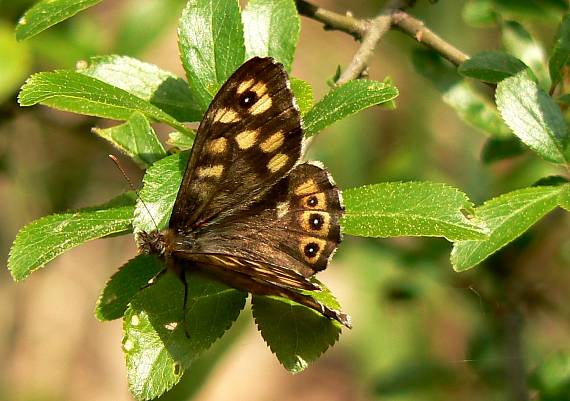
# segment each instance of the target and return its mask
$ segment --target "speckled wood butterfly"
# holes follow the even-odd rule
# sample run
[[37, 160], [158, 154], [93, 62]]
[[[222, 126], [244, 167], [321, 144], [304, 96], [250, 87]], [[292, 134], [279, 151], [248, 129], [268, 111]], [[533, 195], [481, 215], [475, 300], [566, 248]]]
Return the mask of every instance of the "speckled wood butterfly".
[[235, 288], [259, 295], [277, 295], [302, 304], [350, 327], [350, 320], [347, 315], [327, 307], [311, 296], [309, 291], [317, 291], [321, 288], [308, 278], [326, 267], [341, 239], [339, 220], [343, 213], [341, 193], [325, 169], [316, 163], [298, 163], [302, 153], [303, 137], [300, 113], [291, 91], [287, 74], [282, 65], [270, 58], [255, 57], [246, 62], [231, 75], [214, 98], [200, 124], [167, 229], [160, 232], [140, 233], [141, 251], [159, 255], [165, 259], [167, 267], [181, 274], [186, 269], [199, 270]]

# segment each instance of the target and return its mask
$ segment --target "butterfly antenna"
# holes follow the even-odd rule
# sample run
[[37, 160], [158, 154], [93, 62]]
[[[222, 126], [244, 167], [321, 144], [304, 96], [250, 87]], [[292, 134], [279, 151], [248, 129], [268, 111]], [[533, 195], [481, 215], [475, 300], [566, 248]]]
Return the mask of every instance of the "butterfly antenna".
[[131, 190], [134, 191], [137, 197], [141, 202], [146, 210], [156, 229], [158, 232], [158, 226], [152, 214], [143, 199], [139, 195], [131, 180], [115, 155], [109, 154], [108, 157], [112, 160], [123, 176], [127, 182]]

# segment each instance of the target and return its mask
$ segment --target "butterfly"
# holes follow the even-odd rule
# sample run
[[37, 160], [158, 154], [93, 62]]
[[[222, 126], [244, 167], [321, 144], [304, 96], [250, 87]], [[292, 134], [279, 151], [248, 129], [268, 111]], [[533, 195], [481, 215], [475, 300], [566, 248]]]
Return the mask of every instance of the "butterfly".
[[271, 58], [254, 57], [243, 64], [229, 77], [215, 96], [199, 126], [189, 159], [167, 228], [161, 231], [139, 233], [139, 247], [142, 252], [158, 255], [165, 260], [167, 268], [177, 272], [184, 281], [184, 270], [198, 270], [232, 287], [258, 295], [275, 295], [297, 302], [351, 328], [350, 316], [329, 308], [309, 294], [322, 288], [310, 278], [317, 272], [326, 268], [341, 239], [339, 220], [344, 212], [341, 193], [326, 170], [318, 163], [299, 163], [302, 154], [304, 137], [300, 113], [291, 90], [288, 76], [282, 65]]

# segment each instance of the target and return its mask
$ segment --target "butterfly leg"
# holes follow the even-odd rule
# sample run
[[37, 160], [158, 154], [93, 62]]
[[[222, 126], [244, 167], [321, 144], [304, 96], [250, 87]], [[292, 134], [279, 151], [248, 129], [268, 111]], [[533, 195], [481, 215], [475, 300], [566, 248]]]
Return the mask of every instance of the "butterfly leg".
[[186, 319], [188, 312], [187, 304], [188, 300], [188, 285], [187, 281], [186, 272], [182, 270], [182, 274], [180, 276], [184, 286], [183, 308], [183, 316], [182, 323], [185, 335], [188, 339], [190, 336]]

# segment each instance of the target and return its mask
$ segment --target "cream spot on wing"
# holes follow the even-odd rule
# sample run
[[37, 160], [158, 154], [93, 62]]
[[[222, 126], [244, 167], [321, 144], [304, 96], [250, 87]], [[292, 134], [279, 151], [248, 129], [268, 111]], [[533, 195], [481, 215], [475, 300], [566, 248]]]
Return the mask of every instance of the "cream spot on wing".
[[229, 123], [241, 121], [239, 116], [238, 113], [231, 109], [227, 108], [222, 108], [218, 110], [217, 111], [214, 117], [214, 122]]
[[271, 160], [267, 163], [267, 167], [272, 173], [276, 172], [281, 169], [285, 166], [289, 158], [288, 156], [282, 153], [278, 153], [270, 159]]
[[193, 193], [197, 195], [197, 197], [201, 200], [208, 198], [209, 194], [212, 189], [212, 187], [211, 183], [203, 180], [194, 180], [191, 184], [192, 189]]
[[272, 104], [272, 101], [270, 96], [268, 95], [264, 95], [257, 101], [249, 111], [251, 114], [256, 115], [263, 113], [271, 108]]
[[267, 86], [266, 84], [262, 82], [259, 82], [249, 89], [256, 93], [259, 98], [261, 98], [267, 91]]
[[284, 136], [282, 132], [278, 131], [270, 136], [270, 137], [261, 142], [260, 147], [263, 152], [268, 153], [274, 152], [276, 150], [280, 147], [281, 147], [284, 141]]
[[307, 195], [315, 193], [319, 191], [318, 187], [314, 180], [313, 179], [309, 179], [295, 188], [294, 193], [299, 196]]
[[227, 147], [227, 140], [225, 137], [221, 137], [211, 141], [208, 146], [208, 149], [210, 153], [218, 154], [223, 153], [226, 151]]
[[244, 81], [239, 84], [236, 91], [238, 95], [243, 93], [251, 87], [254, 83], [255, 82], [254, 79], [251, 79]]
[[256, 143], [259, 132], [255, 130], [246, 130], [237, 135], [236, 136], [235, 138], [239, 148], [243, 150], [245, 149], [249, 149], [250, 148]]
[[209, 177], [218, 178], [222, 175], [224, 168], [224, 166], [220, 164], [216, 165], [207, 167], [202, 167], [198, 168], [197, 172], [198, 176], [202, 178]]
[[277, 216], [279, 219], [281, 218], [289, 212], [289, 205], [287, 201], [285, 201], [277, 204], [277, 209], [276, 207], [277, 212]]

